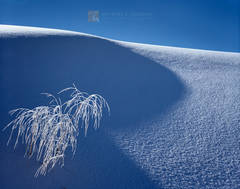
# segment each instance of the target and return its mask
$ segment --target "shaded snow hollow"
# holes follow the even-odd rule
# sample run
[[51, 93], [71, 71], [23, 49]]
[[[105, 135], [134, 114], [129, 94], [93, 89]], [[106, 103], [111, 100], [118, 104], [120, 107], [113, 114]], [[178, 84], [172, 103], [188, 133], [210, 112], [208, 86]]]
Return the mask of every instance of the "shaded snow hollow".
[[56, 167], [46, 176], [35, 179], [33, 176], [40, 163], [33, 159], [24, 158], [24, 146], [20, 144], [13, 150], [13, 141], [7, 148], [6, 144], [10, 131], [1, 132], [0, 142], [1, 146], [0, 153], [0, 189], [30, 188], [68, 189], [83, 188], [87, 189], [102, 188], [117, 189], [127, 188], [131, 189], [154, 188], [240, 188], [240, 59], [240, 53], [208, 51], [132, 43], [113, 40], [76, 32], [31, 27], [0, 25], [0, 113], [0, 122], [2, 129], [11, 119], [7, 111], [19, 107], [30, 107], [46, 104], [48, 99], [40, 95], [41, 91], [56, 94], [59, 90], [71, 86], [73, 82], [81, 90], [102, 95], [108, 102], [111, 108], [111, 117], [105, 117], [98, 132], [89, 131], [87, 138], [80, 135], [77, 152], [74, 157], [67, 153], [64, 168]]

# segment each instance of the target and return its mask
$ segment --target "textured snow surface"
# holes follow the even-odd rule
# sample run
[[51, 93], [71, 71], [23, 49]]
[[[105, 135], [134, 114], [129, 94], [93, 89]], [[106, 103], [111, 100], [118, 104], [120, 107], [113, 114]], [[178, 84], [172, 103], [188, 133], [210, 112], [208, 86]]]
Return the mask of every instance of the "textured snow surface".
[[48, 91], [53, 93], [75, 82], [79, 89], [86, 91], [99, 93], [108, 101], [111, 108], [111, 117], [104, 120], [98, 132], [90, 132], [87, 138], [82, 137], [78, 145], [77, 153], [73, 159], [68, 158], [63, 169], [57, 168], [44, 177], [36, 179], [32, 177], [39, 164], [33, 159], [29, 160], [23, 157], [25, 147], [20, 145], [14, 152], [11, 145], [6, 147], [7, 133], [1, 133], [0, 145], [1, 143], [0, 180], [1, 188], [100, 188], [220, 188], [240, 188], [240, 54], [236, 53], [199, 50], [131, 43], [105, 39], [80, 33], [36, 28], [9, 26], [1, 25], [0, 30], [0, 84], [1, 92], [0, 113], [0, 122], [3, 127], [10, 119], [7, 112], [19, 106], [34, 106], [45, 101], [38, 93]]

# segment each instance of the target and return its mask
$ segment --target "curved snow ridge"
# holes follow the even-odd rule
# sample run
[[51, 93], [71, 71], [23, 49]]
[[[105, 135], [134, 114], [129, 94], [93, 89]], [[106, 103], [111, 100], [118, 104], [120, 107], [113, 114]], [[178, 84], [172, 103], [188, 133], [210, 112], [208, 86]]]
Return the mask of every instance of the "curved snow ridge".
[[230, 52], [218, 51], [208, 50], [196, 49], [176, 47], [147, 44], [131, 42], [116, 40], [100, 36], [79, 32], [67, 30], [38, 27], [26, 26], [10, 25], [6, 25], [0, 24], [0, 38], [9, 37], [26, 36], [24, 37], [53, 36], [51, 35], [59, 36], [82, 36], [91, 37], [108, 40], [117, 44], [125, 47], [130, 48], [134, 51], [143, 55], [149, 56], [155, 58], [154, 54], [157, 53], [157, 55], [160, 51], [169, 55], [173, 55], [176, 57], [180, 55], [191, 55], [198, 54], [206, 56], [221, 56], [226, 58], [237, 59], [238, 64], [240, 64], [239, 57], [240, 59], [240, 53], [234, 52]]
[[[74, 173], [74, 177], [61, 169], [51, 175], [56, 179], [54, 183], [51, 176], [35, 182], [28, 176], [35, 164], [30, 167], [28, 161], [18, 160], [19, 170], [11, 169], [19, 156], [12, 155], [13, 151], [6, 151], [7, 147], [1, 149], [3, 160], [1, 165], [3, 188], [16, 188], [16, 183], [20, 186], [32, 185], [24, 188], [42, 188], [50, 185], [54, 188], [74, 188], [81, 186], [85, 188], [148, 188], [194, 188], [239, 188], [240, 152], [239, 144], [240, 138], [239, 120], [240, 116], [240, 53], [210, 51], [124, 42], [86, 34], [61, 30], [16, 26], [0, 25], [0, 38], [3, 42], [0, 55], [1, 63], [0, 86], [5, 89], [1, 93], [1, 102], [2, 122], [8, 119], [6, 112], [18, 103], [23, 103], [35, 104], [39, 93], [45, 90], [57, 90], [69, 83], [76, 82], [87, 91], [94, 91], [98, 92], [110, 101], [112, 121], [109, 125], [108, 133], [97, 133], [94, 137], [89, 136], [76, 154], [75, 159], [68, 162], [64, 168]], [[18, 178], [14, 183], [7, 183], [7, 178]], [[43, 40], [37, 36], [47, 36]], [[3, 135], [0, 142], [5, 142]], [[20, 36], [19, 39], [11, 38]], [[50, 36], [61, 36], [56, 38]], [[27, 179], [28, 182], [21, 183]]]
[[230, 52], [217, 51], [205, 50], [185, 48], [176, 47], [172, 47], [156, 45], [145, 44], [128, 42], [118, 41], [112, 40], [116, 43], [127, 48], [129, 48], [134, 52], [142, 55], [153, 60], [154, 61], [163, 65], [172, 66], [173, 68], [190, 69], [211, 69], [218, 68], [222, 66], [235, 66], [240, 67], [240, 53]]
[[13, 25], [0, 25], [0, 38], [13, 37], [18, 37], [22, 36], [27, 37], [31, 37], [50, 36], [79, 36], [94, 37], [98, 37], [93, 35], [77, 32], [65, 30], [56, 29], [52, 29], [39, 27], [21, 26]]
[[229, 52], [221, 51], [209, 50], [199, 49], [185, 48], [181, 47], [165, 46], [159, 45], [147, 44], [141, 43], [131, 42], [116, 40], [111, 40], [124, 46], [132, 47], [130, 48], [136, 49], [136, 48], [140, 50], [141, 49], [148, 49], [150, 51], [158, 51], [164, 49], [164, 51], [168, 52], [174, 50], [174, 52], [181, 53], [185, 51], [189, 52], [190, 53], [197, 53], [202, 52], [216, 54], [223, 54], [221, 53], [228, 54], [236, 55], [240, 54], [240, 53], [236, 52]]

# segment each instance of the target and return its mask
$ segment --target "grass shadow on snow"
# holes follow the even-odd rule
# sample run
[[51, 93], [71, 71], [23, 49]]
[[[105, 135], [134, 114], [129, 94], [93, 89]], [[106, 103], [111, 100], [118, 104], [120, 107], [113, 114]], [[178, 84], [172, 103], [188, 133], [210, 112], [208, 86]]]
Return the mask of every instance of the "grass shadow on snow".
[[[46, 36], [48, 37], [30, 38], [26, 38], [22, 37], [10, 39], [0, 39], [1, 46], [0, 53], [0, 72], [1, 78], [0, 82], [1, 92], [0, 97], [2, 100], [0, 106], [1, 117], [0, 124], [6, 124], [9, 120], [8, 111], [18, 107], [32, 107], [46, 103], [45, 97], [39, 95], [43, 92], [55, 93], [62, 89], [70, 86], [74, 82], [79, 89], [91, 93], [97, 93], [103, 96], [109, 103], [111, 110], [111, 116], [102, 122], [102, 127], [111, 130], [122, 130], [135, 129], [140, 121], [148, 119], [161, 113], [181, 98], [185, 87], [173, 72], [149, 59], [135, 53], [128, 49], [105, 40], [87, 37], [66, 37]], [[95, 139], [90, 136], [85, 140], [91, 142], [83, 144], [79, 144], [78, 151], [73, 161], [80, 165], [75, 177], [79, 183], [84, 176], [89, 167], [95, 170], [95, 173], [87, 172], [90, 174], [95, 174], [95, 181], [86, 177], [84, 187], [85, 188], [153, 188], [154, 184], [149, 180], [147, 176], [116, 148], [111, 140], [102, 132], [98, 132]], [[7, 140], [4, 132], [1, 142], [2, 145]], [[89, 149], [81, 153], [82, 148]], [[4, 170], [1, 170], [1, 176], [4, 175]], [[17, 175], [24, 178], [27, 175]], [[130, 176], [139, 175], [133, 178]], [[94, 163], [89, 165], [89, 161]], [[125, 166], [120, 166], [122, 162]], [[96, 186], [91, 185], [96, 182]], [[133, 182], [134, 178], [138, 180]], [[131, 182], [135, 184], [126, 184]], [[107, 174], [103, 173], [108, 170]]]

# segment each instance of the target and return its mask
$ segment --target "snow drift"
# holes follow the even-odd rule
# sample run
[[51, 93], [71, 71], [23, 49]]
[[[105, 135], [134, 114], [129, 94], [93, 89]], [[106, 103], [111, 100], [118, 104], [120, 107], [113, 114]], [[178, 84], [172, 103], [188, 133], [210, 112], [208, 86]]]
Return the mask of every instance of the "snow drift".
[[103, 120], [101, 129], [97, 132], [89, 132], [87, 137], [80, 136], [75, 157], [66, 157], [64, 170], [58, 167], [44, 177], [34, 178], [33, 176], [39, 164], [34, 159], [28, 160], [23, 157], [25, 149], [20, 144], [14, 152], [12, 147], [6, 147], [8, 133], [1, 133], [1, 143], [0, 180], [1, 188], [80, 188], [184, 188], [188, 187], [199, 188], [238, 188], [240, 184], [239, 170], [240, 152], [239, 144], [240, 138], [240, 84], [240, 53], [232, 53], [176, 48], [132, 43], [112, 40], [90, 35], [74, 32], [28, 27], [0, 25], [0, 86], [1, 90], [0, 99], [0, 122], [3, 128], [10, 120], [7, 111], [19, 107], [32, 107], [46, 103], [45, 97], [39, 97], [39, 93], [46, 92], [57, 93], [60, 89], [65, 88], [75, 83], [79, 89], [91, 93], [100, 93], [107, 101], [111, 109], [111, 117]]

